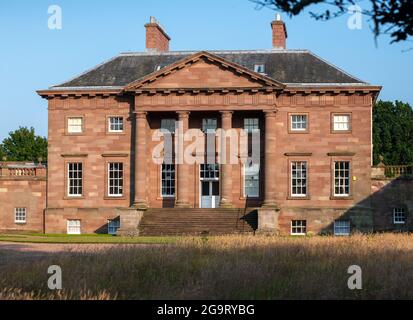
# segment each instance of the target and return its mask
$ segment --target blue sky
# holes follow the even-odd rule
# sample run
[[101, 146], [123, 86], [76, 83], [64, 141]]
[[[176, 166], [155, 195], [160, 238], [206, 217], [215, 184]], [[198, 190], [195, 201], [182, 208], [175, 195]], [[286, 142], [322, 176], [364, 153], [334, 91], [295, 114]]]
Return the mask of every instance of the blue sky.
[[[33, 126], [38, 134], [47, 136], [47, 101], [40, 98], [35, 91], [64, 81], [122, 52], [129, 51], [145, 51], [145, 34], [144, 25], [152, 14], [158, 19], [172, 38], [170, 50], [271, 49], [271, 36], [270, 23], [276, 14], [268, 9], [256, 10], [255, 5], [247, 0], [155, 0], [119, 0], [115, 1], [87, 0], [46, 1], [42, 0], [1, 0], [0, 5], [0, 37], [1, 41], [0, 64], [0, 141], [19, 126]], [[363, 19], [363, 29], [351, 31], [347, 26], [347, 16], [328, 22], [319, 22], [312, 20], [307, 12], [291, 19], [282, 15], [287, 24], [289, 38], [286, 46], [291, 49], [308, 49], [350, 73], [370, 83], [384, 86], [380, 98], [386, 100], [401, 100], [413, 104], [412, 76], [413, 64], [413, 51], [405, 51], [413, 46], [411, 42], [391, 45], [388, 37], [380, 37], [376, 45], [367, 20]], [[62, 8], [63, 20], [63, 30], [48, 30], [48, 6], [57, 4]]]

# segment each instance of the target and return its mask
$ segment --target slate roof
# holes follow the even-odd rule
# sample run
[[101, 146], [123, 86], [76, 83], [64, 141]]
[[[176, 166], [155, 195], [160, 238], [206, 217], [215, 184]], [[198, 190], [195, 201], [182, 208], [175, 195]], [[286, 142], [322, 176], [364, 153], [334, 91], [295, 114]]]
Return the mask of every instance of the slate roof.
[[[264, 50], [260, 51], [208, 51], [222, 58], [254, 71], [254, 64], [265, 64], [265, 73], [268, 77], [285, 84], [318, 84], [323, 85], [334, 84], [357, 85], [368, 85], [364, 82], [352, 76], [309, 51], [303, 50]], [[87, 87], [123, 87], [156, 71], [157, 66], [165, 67], [196, 53], [187, 51], [176, 51], [178, 52], [154, 53], [149, 52], [141, 53], [123, 53], [67, 82], [52, 87], [52, 89], [64, 88], [71, 89]]]

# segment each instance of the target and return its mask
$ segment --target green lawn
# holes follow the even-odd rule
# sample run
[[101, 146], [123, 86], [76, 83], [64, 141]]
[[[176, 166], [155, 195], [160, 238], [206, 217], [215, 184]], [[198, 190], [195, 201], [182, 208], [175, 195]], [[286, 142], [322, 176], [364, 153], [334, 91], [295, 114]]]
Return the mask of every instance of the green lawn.
[[34, 243], [58, 243], [81, 244], [131, 244], [164, 244], [175, 243], [178, 239], [178, 237], [120, 237], [108, 235], [79, 235], [45, 234], [0, 234], [0, 242], [11, 242]]

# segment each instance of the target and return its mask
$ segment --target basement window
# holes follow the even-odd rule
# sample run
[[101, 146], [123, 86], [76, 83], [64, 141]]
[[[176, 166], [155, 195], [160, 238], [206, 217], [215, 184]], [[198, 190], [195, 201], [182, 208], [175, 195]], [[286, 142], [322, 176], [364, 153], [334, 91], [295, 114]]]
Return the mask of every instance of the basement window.
[[112, 235], [116, 235], [118, 230], [120, 227], [120, 218], [115, 219], [109, 220], [108, 221], [108, 234]]
[[402, 208], [394, 208], [393, 211], [393, 220], [394, 224], [404, 224], [406, 223], [406, 219], [405, 210]]
[[339, 236], [349, 236], [350, 234], [350, 221], [346, 220], [336, 220], [334, 223], [334, 235]]
[[22, 224], [26, 223], [26, 208], [15, 208], [15, 223], [18, 224]]
[[306, 235], [307, 231], [307, 221], [305, 220], [292, 220], [291, 223], [291, 235]]
[[81, 233], [81, 221], [79, 220], [67, 220], [67, 234], [70, 235], [80, 235]]

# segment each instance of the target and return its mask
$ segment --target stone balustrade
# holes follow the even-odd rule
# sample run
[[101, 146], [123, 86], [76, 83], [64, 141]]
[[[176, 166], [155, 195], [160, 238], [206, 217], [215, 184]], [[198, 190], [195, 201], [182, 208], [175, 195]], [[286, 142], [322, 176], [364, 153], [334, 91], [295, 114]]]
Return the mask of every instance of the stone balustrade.
[[378, 166], [374, 167], [372, 167], [372, 178], [413, 178], [413, 164], [411, 165], [389, 165], [379, 164]]
[[13, 162], [0, 162], [0, 177], [5, 178], [29, 178], [46, 177], [46, 166], [40, 163]]

